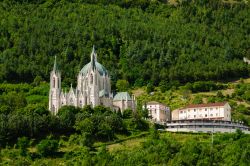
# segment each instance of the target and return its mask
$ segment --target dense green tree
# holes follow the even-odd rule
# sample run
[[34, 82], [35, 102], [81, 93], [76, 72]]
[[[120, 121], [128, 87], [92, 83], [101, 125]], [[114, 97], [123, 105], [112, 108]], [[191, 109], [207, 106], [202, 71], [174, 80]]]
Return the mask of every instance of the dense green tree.
[[17, 146], [20, 150], [20, 155], [22, 156], [26, 156], [28, 152], [28, 149], [27, 149], [29, 146], [30, 141], [29, 141], [27, 137], [20, 137], [19, 139], [18, 137]]
[[249, 5], [244, 3], [228, 3], [221, 1], [180, 1], [174, 6], [164, 1], [151, 1], [147, 0], [133, 1], [112, 1], [68, 0], [64, 1], [1, 1], [0, 6], [1, 18], [0, 41], [0, 82], [6, 81], [15, 82], [33, 82], [36, 77], [35, 85], [42, 80], [49, 80], [49, 72], [52, 68], [54, 55], [58, 55], [58, 63], [62, 73], [64, 83], [69, 84], [75, 80], [74, 76], [90, 59], [89, 54], [93, 44], [97, 45], [98, 55], [98, 61], [104, 64], [110, 72], [113, 89], [117, 80], [126, 79], [132, 85], [141, 86], [151, 82], [156, 86], [163, 80], [170, 82], [176, 80], [182, 83], [191, 81], [231, 79], [237, 77], [244, 77], [249, 76], [249, 67], [242, 60], [243, 56], [248, 56], [249, 39], [245, 37], [248, 32], [248, 25]]
[[202, 96], [198, 95], [196, 95], [192, 102], [194, 104], [202, 104], [203, 102], [203, 101], [202, 98], [203, 100]]
[[117, 90], [121, 92], [127, 91], [129, 87], [129, 82], [126, 80], [117, 80], [116, 85]]
[[45, 139], [41, 141], [40, 142], [37, 146], [37, 151], [40, 155], [45, 157], [55, 155], [56, 151], [57, 153], [58, 147], [58, 141], [56, 140], [50, 139], [46, 138], [48, 139]]
[[64, 106], [59, 109], [58, 116], [59, 117], [62, 129], [65, 130], [72, 131], [75, 123], [75, 115], [80, 112], [80, 109], [78, 108], [73, 107], [75, 106]]
[[148, 83], [146, 89], [147, 93], [149, 93], [154, 91], [154, 85], [153, 87], [152, 83]]

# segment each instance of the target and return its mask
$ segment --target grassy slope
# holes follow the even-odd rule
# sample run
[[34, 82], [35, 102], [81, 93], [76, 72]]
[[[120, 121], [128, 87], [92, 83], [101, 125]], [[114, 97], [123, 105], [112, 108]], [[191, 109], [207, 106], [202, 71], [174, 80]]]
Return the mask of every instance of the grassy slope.
[[[210, 139], [210, 135], [208, 134], [196, 134], [176, 133], [175, 133], [164, 132], [160, 133], [160, 138], [162, 138], [167, 137], [177, 141], [178, 142], [183, 143], [191, 139], [199, 142], [203, 142], [206, 143], [211, 141]], [[115, 142], [107, 146], [108, 150], [111, 152], [115, 153], [116, 151], [131, 150], [135, 148], [137, 148], [141, 146], [141, 143], [145, 142], [149, 137], [149, 134], [148, 136], [142, 137], [136, 137], [132, 139], [127, 140], [117, 143], [115, 143]]]

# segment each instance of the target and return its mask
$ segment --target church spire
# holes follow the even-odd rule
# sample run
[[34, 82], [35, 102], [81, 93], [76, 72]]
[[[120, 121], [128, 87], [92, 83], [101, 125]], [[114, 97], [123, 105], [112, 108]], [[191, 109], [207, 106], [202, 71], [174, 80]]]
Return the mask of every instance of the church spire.
[[93, 47], [91, 55], [91, 66], [93, 70], [97, 67], [95, 66], [96, 58], [95, 47], [93, 44]]
[[57, 71], [57, 66], [56, 59], [56, 55], [55, 57], [53, 69], [53, 71]]

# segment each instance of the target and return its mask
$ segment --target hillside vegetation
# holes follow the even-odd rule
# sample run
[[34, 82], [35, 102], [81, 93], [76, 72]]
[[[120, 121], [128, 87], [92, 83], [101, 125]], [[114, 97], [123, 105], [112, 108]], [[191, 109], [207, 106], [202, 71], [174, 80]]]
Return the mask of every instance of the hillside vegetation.
[[232, 120], [236, 121], [237, 120], [243, 121], [246, 125], [250, 125], [250, 79], [242, 79], [237, 81], [224, 83], [220, 82], [204, 81], [200, 81], [192, 83], [188, 83], [184, 85], [177, 84], [175, 85], [163, 84], [159, 87], [149, 86], [145, 86], [141, 88], [132, 90], [132, 91], [137, 97], [137, 102], [140, 106], [144, 105], [147, 101], [157, 101], [165, 104], [170, 107], [171, 110], [178, 109], [186, 106], [189, 104], [193, 104], [210, 103], [228, 101], [232, 109]]
[[[162, 127], [147, 121], [148, 111], [141, 108], [145, 102], [153, 100], [167, 104], [172, 110], [193, 103], [202, 103], [222, 101], [229, 101], [233, 110], [232, 115], [233, 119], [243, 121], [245, 125], [250, 125], [250, 84], [249, 80], [250, 68], [242, 59], [250, 56], [249, 46], [250, 42], [250, 8], [247, 1], [220, 0], [137, 0], [1, 0], [0, 6], [0, 165], [189, 165], [248, 165], [250, 157], [250, 137], [239, 130], [233, 134], [222, 134], [216, 133], [212, 139], [210, 134], [176, 134], [165, 132], [160, 133], [157, 129]], [[129, 91], [137, 95], [137, 111], [128, 110], [115, 112], [108, 108], [100, 106], [93, 108], [86, 106], [82, 108], [76, 108], [72, 106], [63, 106], [56, 117], [48, 111], [49, 76], [53, 65], [54, 56], [57, 56], [59, 67], [62, 72], [62, 87], [67, 90], [70, 83], [76, 83], [76, 76], [80, 70], [90, 59], [90, 53], [93, 45], [97, 48], [98, 60], [109, 70], [112, 80], [112, 90]], [[238, 78], [243, 78], [237, 81], [229, 82]]]
[[42, 0], [38, 1], [6, 1], [0, 1], [0, 82], [6, 81], [11, 82], [32, 82], [36, 76], [41, 76], [44, 80], [49, 80], [49, 73], [52, 68], [54, 56], [57, 55], [64, 82], [67, 84], [74, 83], [78, 72], [90, 59], [92, 45], [97, 46], [98, 60], [109, 70], [114, 84], [119, 79], [127, 79], [131, 85], [140, 86], [150, 83], [157, 85], [162, 81], [171, 82], [175, 81], [184, 82], [203, 80], [222, 80], [249, 76], [249, 66], [243, 63], [242, 58], [250, 55], [249, 49], [250, 41], [249, 33], [250, 29], [250, 15], [249, 4], [239, 1], [235, 3], [226, 3], [222, 1], [214, 0], [181, 1], [174, 5], [158, 1], [143, 0], [139, 1], [92, 1], [87, 0], [77, 1]]
[[239, 131], [235, 134], [216, 134], [214, 137], [214, 144], [211, 148], [211, 139], [209, 134], [183, 134], [161, 133], [159, 137], [156, 129], [160, 126], [155, 126], [144, 120], [148, 117], [146, 111], [141, 109], [142, 105], [147, 101], [155, 100], [165, 103], [172, 108], [170, 109], [179, 108], [189, 103], [216, 102], [217, 101], [229, 101], [233, 109], [232, 116], [233, 120], [242, 120], [246, 125], [250, 125], [249, 98], [250, 83], [248, 79], [242, 79], [236, 82], [222, 83], [208, 82], [204, 82], [187, 83], [186, 85], [172, 86], [162, 86], [157, 87], [149, 86], [134, 90], [131, 90], [137, 95], [137, 113], [127, 110], [122, 114], [119, 112], [115, 113], [106, 108], [100, 106], [93, 109], [87, 106], [82, 109], [68, 106], [60, 108], [58, 116], [52, 116], [48, 110], [48, 96], [49, 88], [48, 83], [36, 79], [32, 84], [12, 84], [6, 83], [0, 84], [0, 163], [8, 165], [28, 165], [32, 164], [37, 165], [43, 164], [48, 165], [53, 165], [64, 164], [69, 165], [73, 164], [80, 165], [136, 165], [142, 163], [146, 165], [160, 165], [164, 164], [173, 165], [207, 165], [214, 163], [225, 165], [232, 163], [235, 165], [243, 165], [248, 163], [249, 145], [249, 136], [243, 134]]
[[[113, 143], [110, 145], [103, 144], [95, 149], [77, 144], [72, 145], [72, 142], [66, 140], [61, 138], [59, 142], [49, 139], [38, 144], [37, 148], [32, 147], [29, 140], [26, 138], [19, 139], [15, 149], [1, 149], [0, 154], [0, 163], [7, 165], [87, 165], [165, 165], [172, 165], [170, 166], [186, 165], [190, 166], [195, 165], [201, 165], [206, 166], [211, 165], [248, 165], [249, 161], [249, 149], [250, 136], [244, 134], [239, 131], [234, 134], [215, 134], [212, 139], [211, 136], [207, 134], [181, 134], [159, 133], [155, 130], [152, 130], [147, 136], [135, 138], [117, 143]], [[38, 148], [42, 146], [47, 149], [49, 152], [43, 154]], [[56, 149], [52, 150], [55, 146], [57, 146]]]

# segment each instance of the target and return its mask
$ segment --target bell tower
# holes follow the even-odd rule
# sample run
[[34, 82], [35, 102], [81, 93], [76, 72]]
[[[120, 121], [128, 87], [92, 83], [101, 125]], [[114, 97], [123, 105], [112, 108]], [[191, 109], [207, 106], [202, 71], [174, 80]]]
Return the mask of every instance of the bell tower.
[[56, 60], [56, 55], [55, 57], [54, 65], [53, 69], [50, 74], [50, 84], [49, 101], [49, 109], [53, 115], [55, 115], [57, 114], [60, 107], [60, 100], [61, 84], [61, 74], [58, 69], [57, 67]]

